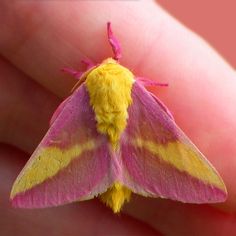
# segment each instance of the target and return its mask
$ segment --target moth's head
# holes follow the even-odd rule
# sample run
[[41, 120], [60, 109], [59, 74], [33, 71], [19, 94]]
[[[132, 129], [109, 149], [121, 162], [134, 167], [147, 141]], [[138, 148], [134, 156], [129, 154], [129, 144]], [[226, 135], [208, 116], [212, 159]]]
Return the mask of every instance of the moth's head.
[[87, 77], [93, 70], [97, 70], [98, 68], [98, 70], [105, 65], [109, 65], [107, 64], [113, 65], [117, 65], [119, 64], [118, 61], [112, 58], [108, 58], [104, 60], [99, 64], [97, 64], [91, 67], [82, 73], [80, 78], [79, 80], [83, 82], [85, 81]]
[[95, 67], [90, 70], [86, 75], [86, 76], [85, 80], [89, 79], [93, 81], [93, 83], [96, 83], [98, 79], [100, 85], [106, 81], [109, 83], [111, 83], [115, 81], [115, 80], [119, 80], [121, 82], [125, 80], [133, 80], [134, 78], [134, 76], [131, 71], [127, 68], [119, 64], [115, 59], [111, 58], [106, 58], [102, 63]]
[[101, 64], [99, 65], [108, 64], [119, 64], [118, 61], [112, 58], [108, 58], [104, 60], [103, 60]]
[[[88, 70], [82, 73], [81, 74], [79, 81], [74, 87], [72, 90], [72, 92], [77, 88], [84, 82], [85, 82], [89, 75], [95, 71], [99, 72], [97, 76], [101, 75], [101, 77], [103, 73], [108, 74], [112, 74], [116, 75], [118, 74], [123, 75], [121, 74], [126, 75], [133, 78], [132, 74], [128, 69], [124, 67], [119, 64], [119, 60], [121, 57], [121, 49], [119, 41], [116, 38], [112, 33], [111, 24], [109, 21], [107, 24], [107, 32], [108, 40], [113, 52], [113, 58], [108, 58], [104, 60], [101, 64], [95, 65], [90, 66], [90, 63], [88, 64], [89, 66]], [[84, 63], [87, 64], [87, 63], [88, 62]]]

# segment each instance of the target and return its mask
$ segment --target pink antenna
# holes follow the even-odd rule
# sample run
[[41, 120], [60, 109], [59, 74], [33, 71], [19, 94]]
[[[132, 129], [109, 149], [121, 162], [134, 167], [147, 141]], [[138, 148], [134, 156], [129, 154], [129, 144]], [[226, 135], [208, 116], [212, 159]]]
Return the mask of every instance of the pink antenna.
[[111, 23], [109, 21], [107, 24], [107, 31], [108, 39], [113, 51], [114, 55], [113, 59], [114, 59], [118, 61], [121, 57], [121, 49], [120, 44], [116, 37], [113, 34], [111, 27]]

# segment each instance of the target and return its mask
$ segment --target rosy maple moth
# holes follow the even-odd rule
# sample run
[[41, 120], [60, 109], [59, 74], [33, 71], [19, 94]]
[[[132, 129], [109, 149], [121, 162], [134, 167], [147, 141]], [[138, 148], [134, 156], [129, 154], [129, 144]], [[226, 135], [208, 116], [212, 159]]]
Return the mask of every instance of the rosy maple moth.
[[60, 205], [76, 201], [80, 201], [98, 197], [115, 212], [119, 212], [123, 204], [129, 201], [132, 192], [147, 197], [160, 197], [190, 203], [212, 203], [225, 201], [227, 194], [226, 188], [220, 176], [199, 150], [191, 142], [176, 124], [170, 112], [154, 95], [145, 89], [144, 85], [158, 85], [157, 83], [143, 78], [138, 78], [127, 68], [119, 64], [121, 53], [119, 42], [113, 35], [109, 22], [107, 26], [108, 38], [114, 53], [114, 57], [105, 60], [99, 64], [94, 64], [85, 60], [88, 68], [85, 72], [81, 73], [68, 69], [66, 71], [75, 75], [79, 80], [73, 92], [56, 110], [51, 120], [49, 130], [17, 178], [12, 189], [10, 198], [13, 206], [27, 208], [40, 208]]

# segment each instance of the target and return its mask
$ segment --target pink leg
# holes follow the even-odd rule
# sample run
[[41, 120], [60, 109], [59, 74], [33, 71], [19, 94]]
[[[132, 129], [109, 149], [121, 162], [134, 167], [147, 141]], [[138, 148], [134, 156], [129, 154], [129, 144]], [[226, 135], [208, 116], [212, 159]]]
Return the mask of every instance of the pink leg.
[[117, 60], [118, 61], [121, 57], [121, 49], [120, 44], [116, 37], [113, 34], [111, 27], [111, 23], [109, 21], [107, 24], [107, 29], [108, 39], [113, 51], [114, 55], [113, 59]]
[[67, 67], [62, 69], [61, 71], [67, 73], [71, 75], [77, 79], [79, 80], [81, 76], [83, 73], [96, 65], [93, 61], [87, 58], [86, 58], [82, 60], [81, 59], [81, 63], [83, 63], [86, 67], [85, 71], [77, 71], [71, 68], [67, 68]]
[[[153, 81], [143, 77], [136, 77], [136, 80], [144, 86], [168, 86], [168, 84], [166, 83], [159, 83], [155, 81]], [[174, 119], [172, 114], [169, 110], [155, 95], [150, 92], [150, 94], [162, 108], [169, 116], [173, 121]]]
[[61, 71], [67, 73], [71, 75], [77, 79], [79, 80], [81, 76], [84, 72], [73, 70], [75, 69], [64, 67], [66, 68], [62, 68]]
[[81, 62], [82, 63], [86, 66], [86, 70], [88, 70], [96, 65], [93, 61], [88, 58], [84, 58], [86, 59], [82, 59]]
[[144, 86], [168, 86], [168, 83], [160, 83], [143, 77], [136, 77], [136, 80], [142, 84]]

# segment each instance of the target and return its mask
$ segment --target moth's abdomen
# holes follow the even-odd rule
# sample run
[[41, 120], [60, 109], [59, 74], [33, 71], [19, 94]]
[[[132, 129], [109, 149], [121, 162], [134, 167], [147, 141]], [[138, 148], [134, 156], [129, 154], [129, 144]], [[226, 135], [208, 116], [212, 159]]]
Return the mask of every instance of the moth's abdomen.
[[97, 128], [98, 132], [107, 135], [113, 147], [116, 147], [118, 143], [121, 134], [125, 128], [127, 123], [128, 113], [127, 109], [132, 102], [131, 93], [132, 85], [134, 81], [134, 76], [129, 70], [122, 66], [112, 59], [108, 59], [100, 65], [89, 73], [87, 77], [85, 82], [90, 98], [90, 104], [93, 108], [95, 115], [97, 123]]

